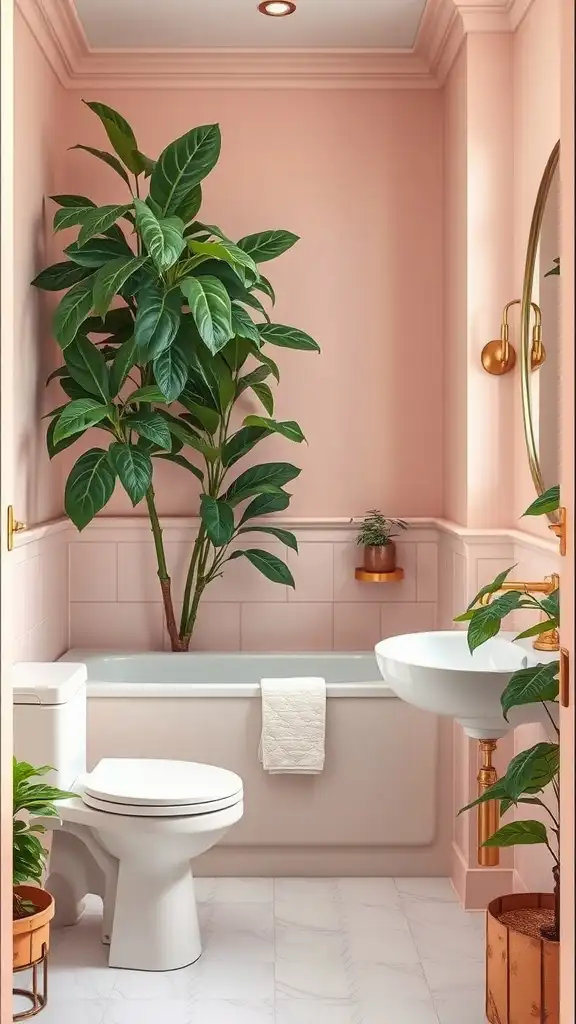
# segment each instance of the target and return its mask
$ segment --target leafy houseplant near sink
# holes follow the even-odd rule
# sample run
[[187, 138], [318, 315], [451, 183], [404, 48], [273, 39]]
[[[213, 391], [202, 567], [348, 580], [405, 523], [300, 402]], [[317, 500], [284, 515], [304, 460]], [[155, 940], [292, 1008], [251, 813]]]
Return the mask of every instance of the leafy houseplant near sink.
[[[49, 785], [31, 781], [52, 771], [51, 766], [34, 767], [26, 762], [13, 760], [13, 969], [25, 968], [39, 961], [48, 950], [50, 922], [54, 915], [54, 901], [50, 893], [40, 887], [47, 855], [38, 836], [46, 830], [36, 819], [40, 817], [58, 817], [58, 811], [53, 802], [75, 795]], [[19, 995], [29, 996], [33, 1003], [33, 1008], [43, 1005], [44, 997], [18, 990]]]
[[[91, 446], [74, 464], [65, 487], [65, 511], [80, 531], [108, 504], [118, 479], [135, 507], [144, 501], [152, 530], [167, 629], [173, 651], [188, 651], [203, 592], [231, 560], [243, 557], [271, 581], [294, 587], [293, 576], [284, 561], [268, 550], [241, 545], [256, 530], [297, 551], [294, 534], [256, 520], [287, 509], [291, 495], [284, 489], [301, 471], [289, 462], [252, 463], [243, 473], [230, 475], [237, 463], [273, 434], [299, 444], [306, 438], [296, 421], [274, 419], [274, 397], [268, 381], [279, 381], [279, 368], [269, 353], [271, 347], [319, 352], [318, 344], [301, 330], [273, 322], [263, 302], [275, 303], [274, 289], [259, 267], [290, 249], [299, 238], [287, 230], [268, 230], [231, 241], [220, 227], [197, 220], [202, 201], [201, 183], [218, 162], [221, 140], [218, 125], [198, 126], [168, 145], [155, 162], [140, 151], [132, 128], [120, 114], [102, 103], [87, 103], [101, 121], [114, 153], [78, 145], [115, 171], [127, 192], [125, 200], [101, 207], [82, 195], [58, 195], [53, 229], [79, 228], [77, 240], [65, 248], [66, 259], [41, 271], [33, 283], [37, 288], [64, 293], [54, 314], [53, 332], [64, 354], [64, 364], [49, 377], [58, 379], [65, 401], [49, 414], [47, 446], [51, 458], [83, 437], [89, 428], [101, 430], [105, 446]], [[190, 553], [183, 593], [175, 599], [154, 489], [154, 471], [160, 459], [176, 466], [199, 491], [200, 527]], [[176, 601], [182, 606], [179, 623], [176, 618]], [[192, 488], [191, 507], [197, 501]]]
[[364, 547], [363, 567], [366, 572], [379, 573], [395, 572], [396, 567], [396, 546], [392, 539], [400, 531], [408, 529], [408, 523], [400, 519], [394, 519], [386, 517], [378, 510], [369, 510], [360, 522], [356, 544]]
[[[459, 813], [486, 801], [499, 801], [501, 814], [520, 805], [539, 807], [543, 819], [513, 820], [499, 828], [483, 845], [496, 847], [542, 844], [549, 848], [555, 894], [515, 894], [495, 900], [488, 907], [487, 930], [487, 976], [486, 1013], [491, 1024], [506, 1024], [527, 1020], [548, 1024], [558, 1024], [559, 1018], [560, 826], [559, 803], [559, 731], [554, 713], [559, 691], [559, 660], [523, 668], [512, 675], [501, 697], [501, 705], [505, 719], [513, 707], [540, 702], [545, 711], [556, 742], [540, 742], [516, 755], [511, 761], [505, 775]], [[559, 591], [541, 600], [518, 591], [510, 591], [496, 598], [487, 606], [474, 608], [479, 598], [498, 591], [508, 573], [504, 573], [481, 591], [468, 611], [456, 621], [469, 621], [468, 639], [471, 652], [498, 633], [502, 622], [509, 613], [520, 608], [535, 608], [543, 613], [544, 620], [521, 632], [517, 638], [535, 636], [559, 625]], [[526, 514], [543, 514], [557, 510], [560, 505], [559, 487], [553, 487], [536, 500]]]

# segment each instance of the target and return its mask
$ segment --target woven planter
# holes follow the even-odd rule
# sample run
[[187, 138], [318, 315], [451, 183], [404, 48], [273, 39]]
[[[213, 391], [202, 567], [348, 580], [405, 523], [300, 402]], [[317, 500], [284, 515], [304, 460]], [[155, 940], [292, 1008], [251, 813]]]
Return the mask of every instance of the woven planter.
[[491, 1024], [559, 1024], [559, 943], [542, 938], [534, 938], [516, 930], [499, 919], [505, 912], [532, 909], [554, 910], [554, 895], [525, 893], [504, 896], [493, 901], [488, 905], [486, 944], [486, 1015]]
[[15, 892], [25, 900], [34, 904], [37, 908], [36, 913], [17, 919], [13, 919], [13, 969], [22, 968], [39, 961], [43, 955], [43, 947], [49, 948], [49, 942], [50, 922], [54, 915], [54, 901], [52, 896], [46, 891], [40, 888], [24, 885], [15, 887]]

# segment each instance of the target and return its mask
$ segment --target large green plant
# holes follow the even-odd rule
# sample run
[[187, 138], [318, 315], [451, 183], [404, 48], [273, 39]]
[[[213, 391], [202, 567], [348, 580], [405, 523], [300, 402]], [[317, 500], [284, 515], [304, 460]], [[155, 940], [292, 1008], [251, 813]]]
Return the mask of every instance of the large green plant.
[[[166, 147], [156, 162], [141, 154], [132, 127], [115, 111], [101, 103], [87, 103], [104, 125], [114, 153], [78, 145], [116, 171], [127, 190], [126, 201], [99, 207], [82, 195], [52, 196], [60, 208], [54, 217], [54, 231], [78, 226], [78, 239], [65, 248], [66, 259], [43, 270], [32, 283], [47, 291], [65, 291], [54, 314], [53, 331], [64, 353], [64, 364], [50, 376], [58, 379], [67, 401], [51, 412], [46, 442], [51, 458], [95, 427], [103, 432], [104, 445], [90, 448], [75, 463], [66, 482], [65, 511], [80, 531], [109, 502], [118, 479], [135, 505], [145, 502], [153, 534], [167, 627], [174, 651], [188, 650], [202, 594], [230, 560], [243, 556], [272, 582], [295, 586], [288, 565], [267, 550], [238, 547], [238, 539], [258, 529], [297, 551], [293, 533], [254, 521], [287, 508], [291, 499], [285, 488], [301, 471], [289, 462], [259, 463], [230, 478], [237, 463], [267, 437], [276, 433], [299, 444], [305, 438], [297, 422], [274, 419], [274, 399], [269, 380], [279, 381], [279, 368], [269, 353], [271, 347], [320, 351], [312, 337], [293, 327], [273, 323], [259, 295], [275, 304], [274, 289], [258, 267], [293, 247], [298, 236], [283, 230], [267, 230], [232, 242], [219, 227], [197, 220], [202, 200], [201, 182], [218, 162], [221, 141], [218, 125], [196, 127]], [[190, 557], [178, 625], [154, 489], [154, 468], [159, 460], [167, 460], [200, 483], [200, 526]], [[237, 419], [237, 402], [251, 393], [262, 406], [262, 414]]]
[[[555, 899], [555, 921], [552, 929], [543, 933], [547, 938], [558, 940], [560, 919], [560, 880], [559, 847], [560, 839], [559, 788], [560, 736], [551, 705], [557, 703], [559, 691], [559, 660], [521, 669], [512, 675], [501, 697], [502, 710], [505, 720], [514, 707], [538, 702], [542, 704], [558, 742], [540, 742], [516, 755], [510, 762], [505, 775], [459, 812], [463, 812], [483, 802], [499, 800], [501, 814], [520, 804], [541, 807], [550, 820], [548, 828], [541, 820], [514, 820], [500, 827], [483, 845], [493, 847], [544, 844], [552, 856]], [[457, 617], [455, 621], [468, 621], [468, 641], [471, 652], [499, 633], [504, 618], [518, 609], [533, 609], [542, 613], [542, 620], [520, 633], [515, 639], [531, 637], [559, 626], [559, 591], [538, 601], [535, 596], [516, 591], [505, 592], [481, 607], [476, 607], [480, 599], [497, 593], [512, 570], [508, 569], [478, 593], [465, 613]], [[560, 504], [560, 489], [555, 485], [536, 500], [524, 515], [539, 515], [558, 510]], [[549, 786], [554, 809], [550, 808], [548, 797], [542, 797]]]
[[[30, 882], [39, 885], [42, 880], [47, 854], [38, 836], [46, 831], [44, 826], [35, 819], [39, 817], [58, 817], [58, 811], [53, 802], [76, 795], [45, 784], [31, 781], [52, 771], [50, 766], [35, 767], [23, 761], [19, 761], [13, 758], [13, 886], [23, 885]], [[13, 894], [13, 915], [16, 919], [35, 912], [34, 903], [23, 899], [18, 893]]]

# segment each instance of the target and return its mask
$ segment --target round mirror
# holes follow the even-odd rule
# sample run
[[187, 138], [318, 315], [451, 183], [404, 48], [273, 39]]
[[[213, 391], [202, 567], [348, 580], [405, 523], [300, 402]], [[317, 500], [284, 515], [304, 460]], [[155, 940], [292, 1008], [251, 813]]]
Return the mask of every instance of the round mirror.
[[[560, 453], [559, 434], [559, 328], [560, 220], [559, 197], [559, 142], [550, 155], [540, 184], [533, 213], [527, 249], [521, 311], [521, 373], [524, 428], [531, 475], [538, 495], [558, 484], [560, 475], [559, 460]], [[549, 513], [551, 523], [558, 523], [558, 513]]]

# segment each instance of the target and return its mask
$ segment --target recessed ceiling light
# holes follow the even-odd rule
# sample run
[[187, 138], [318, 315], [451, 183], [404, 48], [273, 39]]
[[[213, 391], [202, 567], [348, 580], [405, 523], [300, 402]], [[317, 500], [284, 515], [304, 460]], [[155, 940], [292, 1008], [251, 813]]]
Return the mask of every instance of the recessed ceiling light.
[[296, 10], [296, 4], [290, 0], [266, 0], [258, 4], [258, 10], [264, 14], [273, 17], [281, 17], [293, 14]]

